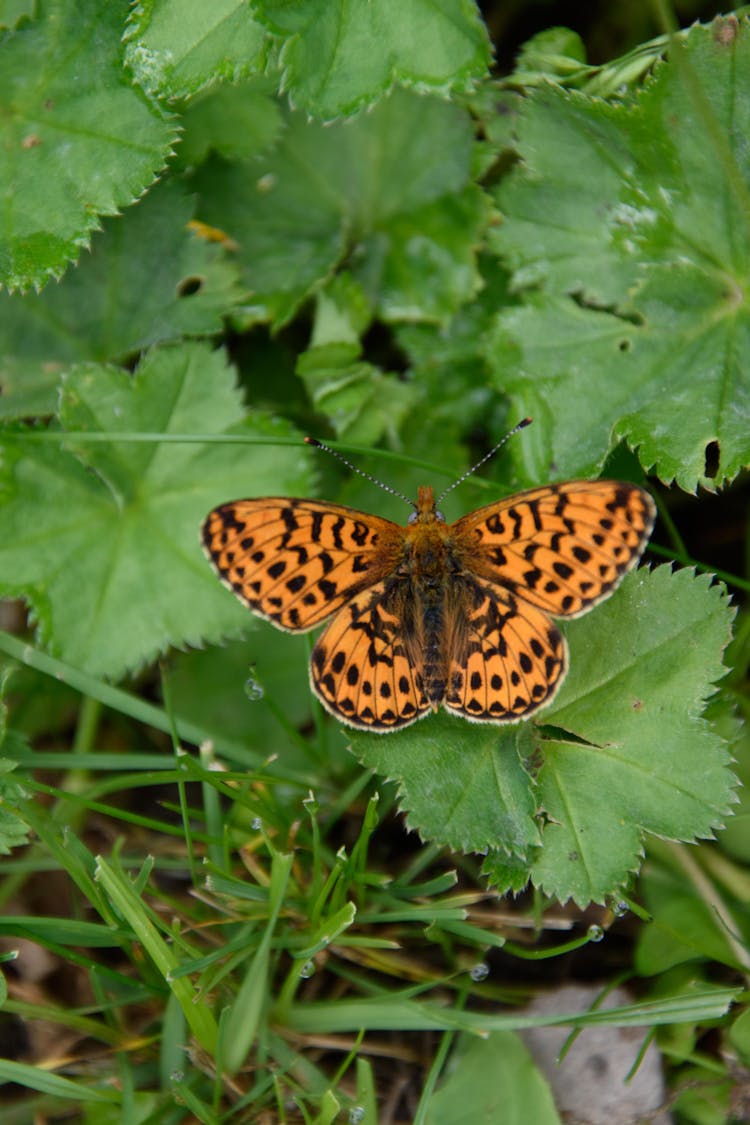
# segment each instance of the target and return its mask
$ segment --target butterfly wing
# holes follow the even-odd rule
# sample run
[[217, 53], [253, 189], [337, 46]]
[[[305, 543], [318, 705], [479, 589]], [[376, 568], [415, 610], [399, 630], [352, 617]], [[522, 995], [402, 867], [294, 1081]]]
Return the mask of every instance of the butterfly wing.
[[492, 582], [553, 616], [571, 618], [581, 615], [608, 596], [640, 558], [652, 529], [656, 509], [650, 494], [634, 484], [611, 481], [573, 481], [522, 492], [472, 512], [451, 525], [451, 533], [463, 563], [470, 572]]
[[404, 590], [397, 579], [386, 579], [356, 595], [332, 620], [315, 645], [311, 659], [310, 672], [312, 688], [327, 709], [336, 717], [357, 728], [381, 733], [407, 726], [423, 716], [432, 707], [425, 694], [423, 682], [423, 657], [410, 623], [412, 619]]
[[304, 632], [318, 625], [363, 589], [376, 582], [396, 566], [402, 549], [403, 531], [397, 524], [339, 505], [315, 501], [280, 498], [258, 498], [225, 503], [210, 512], [201, 529], [204, 551], [222, 581], [248, 608], [280, 628], [292, 632]]
[[444, 706], [475, 722], [514, 722], [529, 716], [551, 702], [565, 675], [567, 667], [567, 645], [560, 631], [545, 613], [491, 583], [466, 576], [456, 615], [450, 614], [447, 631], [450, 657]]

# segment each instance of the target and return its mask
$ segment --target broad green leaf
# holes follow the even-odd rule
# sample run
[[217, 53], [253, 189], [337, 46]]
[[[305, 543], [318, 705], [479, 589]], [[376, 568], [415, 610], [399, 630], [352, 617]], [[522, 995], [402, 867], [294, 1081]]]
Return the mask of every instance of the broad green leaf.
[[[309, 689], [308, 664], [309, 643], [306, 638], [284, 634], [261, 621], [245, 640], [222, 647], [176, 654], [171, 663], [172, 701], [177, 714], [197, 726], [248, 746], [263, 756], [280, 754], [286, 768], [292, 767], [292, 755], [298, 752], [292, 736], [312, 722], [312, 700]], [[248, 612], [247, 623], [249, 629], [255, 621]]]
[[236, 283], [237, 270], [220, 247], [209, 243], [189, 231], [187, 225], [192, 216], [192, 203], [178, 183], [165, 181], [123, 215], [106, 221], [103, 232], [94, 236], [91, 252], [55, 286], [49, 286], [40, 294], [12, 295], [0, 294], [0, 335], [5, 340], [6, 363], [23, 365], [17, 388], [23, 392], [20, 417], [33, 414], [25, 384], [31, 361], [39, 362], [42, 370], [33, 383], [47, 385], [46, 373], [50, 364], [86, 360], [121, 360], [152, 344], [190, 336], [210, 335], [222, 329], [222, 318], [241, 296]]
[[417, 399], [418, 391], [412, 384], [400, 381], [371, 364], [358, 359], [359, 348], [344, 344], [330, 344], [309, 349], [299, 357], [297, 370], [317, 411], [327, 416], [338, 437], [364, 445], [373, 445], [386, 433], [394, 437]]
[[670, 872], [663, 867], [648, 864], [639, 883], [645, 906], [653, 919], [640, 930], [636, 949], [635, 964], [636, 971], [643, 976], [657, 975], [677, 965], [694, 960], [712, 960], [727, 965], [736, 965], [736, 959], [727, 936], [712, 904], [706, 901], [685, 877], [684, 871]]
[[[509, 303], [508, 276], [492, 256], [485, 254], [479, 257], [481, 287], [477, 296], [459, 309], [446, 325], [405, 324], [394, 327], [398, 346], [409, 356], [413, 384], [421, 390], [420, 426], [409, 429], [408, 453], [434, 461], [436, 448], [440, 450], [440, 463], [448, 472], [442, 488], [456, 479], [474, 462], [510, 428], [506, 398], [492, 386], [491, 371], [486, 355], [486, 337], [500, 307]], [[539, 483], [520, 479], [507, 450], [500, 451], [482, 471], [482, 479], [470, 476], [459, 491], [446, 498], [445, 518], [455, 518], [505, 492], [510, 493], [528, 483]], [[476, 435], [478, 445], [467, 453], [466, 434]], [[488, 476], [497, 481], [497, 492], [487, 493]], [[434, 483], [422, 475], [414, 484]]]
[[543, 714], [546, 723], [572, 735], [545, 739], [542, 745], [543, 762], [537, 778], [538, 800], [546, 818], [540, 850], [532, 867], [532, 880], [546, 892], [562, 900], [572, 897], [579, 903], [602, 900], [616, 891], [640, 862], [643, 832], [679, 841], [711, 837], [731, 810], [733, 781], [726, 744], [701, 717], [702, 705], [725, 670], [720, 656], [729, 639], [733, 611], [722, 588], [686, 570], [673, 574], [666, 565], [650, 573], [643, 568], [627, 578], [615, 596], [590, 614], [570, 624], [571, 671], [552, 706]]
[[22, 17], [33, 18], [35, 6], [35, 0], [0, 0], [0, 29], [5, 29], [17, 25]]
[[682, 841], [711, 835], [731, 809], [733, 782], [725, 743], [700, 716], [702, 703], [723, 671], [720, 655], [729, 638], [732, 612], [721, 589], [685, 570], [674, 575], [665, 567], [629, 576], [612, 599], [569, 627], [570, 671], [555, 701], [535, 721], [507, 726], [472, 724], [440, 714], [387, 737], [350, 733], [350, 745], [363, 763], [396, 782], [408, 825], [424, 838], [462, 850], [489, 851], [484, 873], [504, 890], [521, 890], [528, 878], [550, 895], [579, 902], [600, 901], [618, 890], [638, 864], [644, 832]]
[[268, 80], [254, 80], [231, 86], [223, 85], [206, 91], [191, 101], [182, 117], [183, 131], [176, 154], [176, 163], [182, 167], [201, 164], [212, 151], [228, 160], [245, 160], [261, 154], [275, 142], [281, 131], [283, 124], [280, 107], [271, 96]]
[[[154, 350], [145, 357], [134, 376], [118, 368], [84, 365], [69, 372], [63, 381], [61, 419], [66, 429], [112, 432], [111, 444], [71, 441], [71, 451], [18, 436], [7, 444], [6, 501], [0, 509], [0, 592], [29, 599], [43, 640], [69, 663], [114, 678], [154, 657], [169, 645], [220, 639], [225, 634], [238, 634], [249, 626], [250, 616], [216, 580], [199, 547], [199, 526], [210, 508], [221, 501], [250, 493], [295, 493], [309, 489], [306, 453], [273, 444], [291, 435], [289, 427], [257, 413], [247, 423], [231, 372], [221, 354], [197, 343]], [[265, 444], [241, 446], [217, 443], [117, 443], [116, 432], [197, 433], [220, 435], [229, 429]]]
[[257, 17], [275, 34], [285, 36], [281, 59], [284, 69], [284, 83], [293, 103], [311, 115], [327, 119], [349, 115], [382, 97], [396, 82], [420, 91], [442, 93], [469, 88], [472, 82], [485, 76], [491, 60], [488, 36], [473, 0], [379, 0], [378, 4], [363, 0], [300, 0], [292, 5], [284, 0], [253, 0], [251, 6]]
[[[43, 417], [54, 413], [58, 400], [59, 382], [63, 364], [51, 362], [41, 365], [31, 358], [26, 360], [6, 355], [0, 355], [0, 418], [4, 421]], [[0, 294], [0, 308], [7, 308], [5, 294]]]
[[196, 174], [195, 183], [201, 197], [199, 217], [223, 230], [238, 244], [246, 282], [252, 293], [251, 315], [281, 324], [290, 318], [304, 299], [326, 282], [336, 269], [346, 267], [384, 318], [444, 320], [475, 293], [480, 283], [475, 264], [476, 245], [487, 218], [484, 198], [470, 182], [472, 133], [469, 116], [454, 105], [401, 92], [375, 107], [371, 113], [327, 127], [307, 121], [302, 114], [291, 114], [281, 143], [264, 157], [245, 164], [210, 161]]
[[516, 288], [537, 287], [521, 308], [501, 310], [490, 354], [498, 384], [541, 422], [541, 450], [534, 456], [531, 436], [523, 444], [531, 477], [545, 473], [550, 449], [559, 477], [596, 473], [608, 445], [624, 437], [648, 467], [692, 490], [706, 478], [706, 448], [714, 442], [719, 464], [711, 485], [733, 478], [750, 460], [750, 222], [750, 87], [736, 76], [750, 72], [750, 20], [734, 20], [693, 28], [675, 49], [680, 58], [662, 63], [638, 98], [617, 106], [549, 86], [527, 98], [520, 114], [518, 145], [521, 159], [496, 196], [505, 218], [493, 241], [513, 267]]
[[[530, 864], [528, 860], [524, 860], [517, 857], [510, 857], [500, 851], [490, 851], [487, 856], [482, 866], [481, 872], [499, 895], [514, 894], [519, 894], [526, 888], [530, 878]], [[535, 853], [531, 851], [530, 858]]]
[[38, 0], [36, 21], [23, 24], [0, 44], [0, 103], [6, 107], [0, 128], [4, 158], [0, 167], [0, 283], [10, 290], [38, 287], [61, 273], [87, 243], [101, 216], [113, 214], [139, 197], [168, 158], [177, 127], [162, 111], [130, 86], [122, 66], [121, 38], [127, 9], [126, 0], [82, 0], [74, 6], [64, 0]]
[[561, 1125], [548, 1085], [519, 1037], [511, 1031], [494, 1031], [485, 1039], [465, 1035], [460, 1038], [446, 1068], [445, 1076], [427, 1104], [425, 1118], [426, 1125], [455, 1125], [460, 1121], [470, 1121], [477, 1124], [503, 1121], [503, 1125]]
[[463, 851], [501, 850], [511, 857], [526, 857], [531, 846], [539, 842], [539, 831], [533, 819], [536, 807], [531, 778], [524, 765], [533, 748], [532, 729], [527, 723], [498, 728], [487, 725], [470, 725], [460, 719], [441, 714], [429, 717], [403, 731], [383, 737], [357, 733], [351, 735], [351, 748], [363, 764], [397, 783], [401, 808], [407, 813], [407, 825], [426, 839]]
[[465, 301], [476, 294], [479, 284], [476, 263], [476, 249], [490, 219], [489, 200], [476, 185], [468, 185], [463, 192], [443, 197], [407, 214], [397, 216], [365, 241], [365, 255], [351, 268], [373, 301], [378, 304], [383, 318], [391, 321], [442, 322]]
[[126, 44], [125, 59], [139, 83], [147, 92], [170, 98], [188, 98], [204, 87], [221, 79], [232, 81], [262, 72], [265, 62], [266, 32], [252, 17], [246, 0], [213, 0], [209, 4], [197, 0], [141, 0], [131, 11], [125, 38]]

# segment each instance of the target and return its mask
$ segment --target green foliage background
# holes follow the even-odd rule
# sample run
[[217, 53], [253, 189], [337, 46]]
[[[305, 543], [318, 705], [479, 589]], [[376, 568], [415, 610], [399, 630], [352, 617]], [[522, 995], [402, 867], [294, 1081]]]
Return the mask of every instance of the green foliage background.
[[[46, 0], [1, 9], [0, 285], [0, 593], [27, 605], [35, 635], [27, 648], [6, 633], [0, 646], [24, 671], [11, 675], [0, 831], [8, 852], [33, 831], [55, 855], [61, 844], [35, 811], [34, 739], [61, 736], [65, 725], [48, 674], [116, 713], [212, 748], [185, 760], [137, 753], [85, 769], [134, 771], [125, 791], [151, 769], [173, 783], [201, 782], [211, 884], [235, 904], [247, 893], [230, 857], [262, 823], [267, 864], [259, 918], [227, 936], [228, 948], [254, 951], [227, 1030], [189, 1012], [189, 990], [170, 992], [196, 1039], [234, 1074], [271, 1009], [247, 997], [275, 976], [271, 937], [293, 900], [303, 932], [286, 934], [297, 966], [351, 928], [366, 891], [383, 880], [364, 866], [375, 802], [362, 820], [359, 842], [345, 860], [309, 825], [314, 875], [291, 890], [288, 856], [300, 816], [335, 820], [367, 783], [366, 766], [426, 845], [482, 855], [481, 874], [497, 892], [535, 890], [582, 907], [628, 894], [646, 842], [710, 840], [735, 808], [734, 824], [748, 825], [729, 760], [745, 775], [747, 744], [734, 719], [748, 654], [743, 617], [720, 695], [735, 606], [678, 535], [687, 493], [708, 512], [716, 490], [736, 482], [750, 461], [750, 28], [742, 12], [643, 44], [604, 67], [587, 65], [577, 36], [554, 28], [525, 45], [509, 78], [492, 78], [489, 31], [472, 0], [388, 0], [382, 3], [156, 0], [139, 4]], [[445, 486], [524, 414], [535, 422], [446, 502], [447, 518], [529, 484], [600, 474], [652, 482], [665, 520], [657, 566], [632, 574], [609, 602], [567, 628], [572, 668], [556, 702], [535, 721], [508, 728], [479, 727], [440, 715], [387, 738], [342, 731], [313, 711], [306, 678], [307, 644], [254, 621], [215, 580], [198, 547], [198, 525], [212, 505], [241, 495], [320, 495], [404, 521], [403, 505], [303, 446], [303, 433], [333, 438], [360, 466], [413, 495], [421, 482]], [[185, 941], [175, 955], [142, 909], [150, 868], [133, 885], [113, 860], [94, 861], [81, 843], [74, 880], [115, 937], [128, 925], [147, 950], [160, 980], [202, 971], [201, 950]], [[710, 917], [684, 958], [642, 944], [645, 976], [715, 950], [716, 924]], [[300, 1029], [296, 974], [282, 988], [274, 1019]], [[373, 1026], [365, 1007], [356, 1014], [318, 1012], [318, 1031]], [[212, 755], [237, 777], [213, 791]], [[750, 859], [744, 828], [731, 828], [733, 856]], [[450, 904], [440, 933], [468, 939]], [[160, 687], [165, 709], [152, 705], [155, 660], [164, 657]], [[60, 765], [78, 769], [77, 743]], [[367, 1103], [368, 1076], [358, 1073], [357, 1088]]]

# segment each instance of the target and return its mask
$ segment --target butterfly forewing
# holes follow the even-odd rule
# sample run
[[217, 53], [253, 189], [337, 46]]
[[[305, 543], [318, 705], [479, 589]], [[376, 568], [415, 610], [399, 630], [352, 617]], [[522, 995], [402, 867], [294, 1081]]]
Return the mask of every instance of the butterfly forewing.
[[608, 481], [573, 481], [524, 492], [477, 510], [456, 521], [450, 529], [475, 574], [501, 585], [521, 598], [558, 617], [576, 617], [609, 595], [640, 557], [653, 527], [655, 508], [651, 496], [637, 485]]
[[404, 531], [395, 523], [345, 507], [322, 502], [280, 498], [261, 498], [228, 502], [212, 510], [203, 525], [203, 547], [222, 581], [253, 611], [288, 631], [307, 631], [322, 622], [361, 590], [367, 588], [391, 571], [397, 562]]

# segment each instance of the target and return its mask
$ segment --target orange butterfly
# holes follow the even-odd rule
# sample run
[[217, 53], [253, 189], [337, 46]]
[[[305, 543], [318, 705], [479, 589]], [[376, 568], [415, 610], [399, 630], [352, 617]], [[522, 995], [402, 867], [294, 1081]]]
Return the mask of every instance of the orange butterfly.
[[248, 608], [284, 631], [305, 632], [333, 617], [313, 648], [310, 669], [311, 688], [333, 715], [353, 727], [379, 733], [402, 729], [441, 705], [475, 722], [505, 723], [529, 717], [551, 702], [567, 670], [567, 643], [550, 617], [575, 618], [609, 596], [642, 554], [654, 523], [655, 505], [649, 494], [633, 484], [610, 481], [574, 481], [528, 490], [484, 506], [449, 525], [437, 509], [432, 487], [421, 487], [407, 527], [339, 504], [312, 500], [277, 498], [245, 499], [222, 504], [209, 514], [203, 526], [204, 550], [222, 581]]

